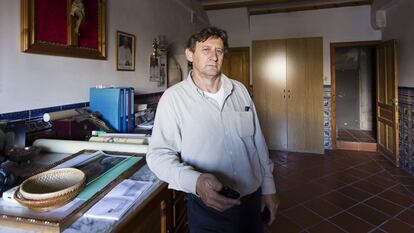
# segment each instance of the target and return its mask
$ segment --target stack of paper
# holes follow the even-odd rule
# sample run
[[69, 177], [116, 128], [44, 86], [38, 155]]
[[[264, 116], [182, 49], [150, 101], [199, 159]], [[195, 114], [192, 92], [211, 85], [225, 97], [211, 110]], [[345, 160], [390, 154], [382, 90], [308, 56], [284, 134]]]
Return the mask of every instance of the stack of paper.
[[97, 218], [115, 220], [119, 220], [131, 207], [135, 202], [139, 200], [140, 196], [150, 187], [152, 183], [148, 182], [126, 179], [116, 186], [106, 195], [83, 215], [86, 217]]

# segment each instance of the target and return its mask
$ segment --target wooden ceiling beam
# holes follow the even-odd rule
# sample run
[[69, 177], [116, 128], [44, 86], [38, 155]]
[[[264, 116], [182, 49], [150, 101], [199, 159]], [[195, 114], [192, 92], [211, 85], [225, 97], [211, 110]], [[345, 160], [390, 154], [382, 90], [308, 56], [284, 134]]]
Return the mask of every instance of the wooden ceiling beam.
[[285, 13], [290, 12], [301, 11], [314, 10], [331, 8], [348, 7], [353, 6], [368, 5], [372, 5], [373, 0], [354, 0], [356, 1], [338, 3], [318, 4], [305, 6], [295, 7], [287, 7], [270, 9], [252, 10], [249, 11], [249, 15], [274, 14], [277, 13]]
[[[311, 10], [342, 7], [351, 6], [368, 5], [372, 5], [373, 0], [357, 0], [351, 1], [349, 0], [339, 1], [336, 3], [332, 2], [324, 3], [320, 1], [313, 4], [310, 3], [313, 1], [309, 1], [306, 4], [305, 1], [289, 0], [250, 0], [248, 1], [236, 1], [219, 3], [205, 4], [203, 6], [204, 10], [214, 10], [235, 8], [239, 8], [244, 7], [250, 8], [250, 15], [267, 14], [297, 11]], [[261, 8], [259, 6], [266, 6], [261, 9], [252, 9], [255, 7]], [[278, 7], [278, 4], [283, 5], [283, 6]], [[297, 6], [289, 6], [290, 5], [299, 5]]]
[[238, 8], [242, 7], [259, 6], [271, 4], [288, 2], [293, 0], [252, 0], [248, 1], [237, 1], [222, 3], [216, 3], [203, 5], [204, 10], [216, 10], [223, 9]]

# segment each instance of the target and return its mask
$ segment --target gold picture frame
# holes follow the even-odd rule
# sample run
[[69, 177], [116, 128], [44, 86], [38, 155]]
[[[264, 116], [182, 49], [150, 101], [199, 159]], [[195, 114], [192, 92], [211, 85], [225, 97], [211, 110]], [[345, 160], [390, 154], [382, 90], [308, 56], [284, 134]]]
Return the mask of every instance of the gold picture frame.
[[135, 35], [124, 32], [118, 31], [116, 33], [116, 69], [119, 71], [134, 71], [135, 69], [135, 55], [136, 39]]
[[[77, 57], [95, 59], [106, 59], [107, 55], [106, 48], [106, 0], [85, 1], [81, 0], [68, 0], [64, 1], [46, 0], [39, 1], [35, 0], [21, 0], [21, 51], [23, 52], [62, 56]], [[76, 4], [80, 2], [81, 7], [76, 9]], [[64, 14], [57, 14], [54, 12], [61, 12]], [[57, 42], [54, 37], [60, 38]], [[59, 30], [53, 31], [57, 26]]]

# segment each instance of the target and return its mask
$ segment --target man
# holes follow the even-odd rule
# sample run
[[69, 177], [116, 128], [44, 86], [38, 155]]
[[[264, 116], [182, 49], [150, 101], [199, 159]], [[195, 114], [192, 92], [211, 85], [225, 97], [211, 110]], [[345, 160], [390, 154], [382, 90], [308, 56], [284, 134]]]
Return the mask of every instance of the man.
[[[240, 83], [230, 79], [220, 72], [225, 52], [228, 50], [227, 35], [225, 31], [213, 27], [209, 27], [202, 30], [189, 39], [185, 53], [188, 61], [192, 63], [193, 68], [187, 79], [167, 90], [163, 95], [158, 105], [152, 137], [147, 156], [147, 162], [151, 170], [162, 180], [168, 182], [170, 188], [183, 191], [188, 193], [187, 205], [188, 221], [191, 233], [217, 232], [224, 233], [258, 233], [263, 232], [263, 226], [261, 218], [261, 205], [266, 206], [270, 211], [269, 225], [275, 219], [278, 203], [272, 172], [273, 164], [268, 157], [268, 150], [263, 137], [253, 103], [245, 87]], [[224, 185], [238, 191], [242, 198], [232, 199], [220, 194]]]

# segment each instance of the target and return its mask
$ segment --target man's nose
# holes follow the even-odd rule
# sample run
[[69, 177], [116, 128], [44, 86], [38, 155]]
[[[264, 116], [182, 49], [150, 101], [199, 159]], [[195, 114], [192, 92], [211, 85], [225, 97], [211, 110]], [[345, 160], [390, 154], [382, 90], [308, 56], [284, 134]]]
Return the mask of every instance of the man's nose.
[[218, 60], [218, 56], [216, 51], [212, 51], [214, 52], [211, 52], [210, 56], [210, 60], [217, 61]]

